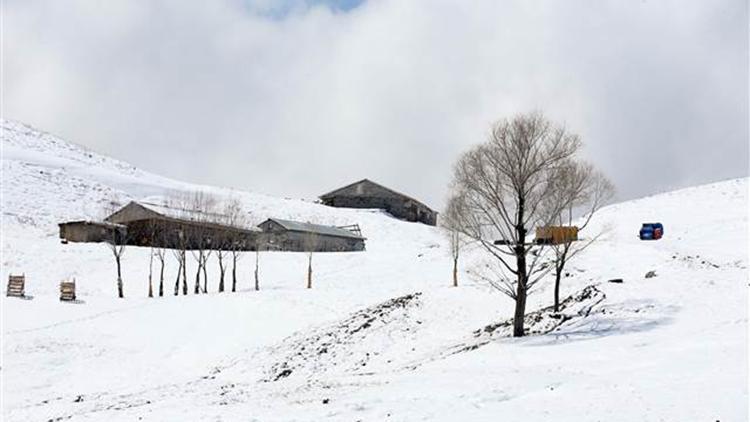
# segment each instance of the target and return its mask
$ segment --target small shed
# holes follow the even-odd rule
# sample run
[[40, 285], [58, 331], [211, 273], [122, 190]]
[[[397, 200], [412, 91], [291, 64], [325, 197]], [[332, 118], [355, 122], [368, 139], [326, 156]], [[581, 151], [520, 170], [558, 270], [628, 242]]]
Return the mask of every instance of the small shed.
[[274, 218], [270, 218], [257, 226], [264, 232], [267, 242], [266, 247], [272, 250], [295, 251], [307, 251], [311, 249], [315, 252], [360, 251], [365, 250], [365, 238], [361, 236], [358, 226], [336, 227]]
[[63, 242], [110, 242], [115, 241], [120, 242], [127, 237], [127, 228], [125, 225], [107, 222], [101, 222], [81, 220], [77, 221], [66, 222], [58, 224], [59, 228], [59, 236]]
[[363, 179], [320, 196], [323, 203], [328, 206], [348, 208], [365, 208], [382, 209], [394, 216], [407, 221], [418, 222], [434, 226], [437, 222], [437, 212], [421, 202], [404, 194], [398, 192], [367, 179]]

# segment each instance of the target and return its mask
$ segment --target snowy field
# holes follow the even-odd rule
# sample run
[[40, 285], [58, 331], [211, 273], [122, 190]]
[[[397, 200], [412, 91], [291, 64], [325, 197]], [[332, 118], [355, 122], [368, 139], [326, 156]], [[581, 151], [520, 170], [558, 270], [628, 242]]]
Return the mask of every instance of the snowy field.
[[[574, 259], [562, 286], [563, 297], [575, 296], [563, 312], [569, 319], [555, 327], [556, 321], [543, 317], [539, 327], [549, 333], [517, 339], [505, 337], [502, 323], [512, 316], [513, 302], [464, 272], [482, 259], [480, 251], [469, 251], [462, 260], [461, 286], [451, 287], [451, 264], [447, 242], [437, 228], [399, 221], [380, 211], [336, 209], [304, 201], [183, 183], [154, 175], [14, 122], [2, 121], [2, 271], [3, 291], [9, 274], [25, 273], [27, 300], [2, 297], [2, 419], [7, 421], [112, 420], [409, 421], [413, 420], [530, 421], [736, 421], [748, 419], [747, 317], [748, 313], [748, 181], [739, 179], [690, 188], [609, 206], [601, 211], [593, 226], [610, 228], [605, 238]], [[108, 201], [164, 197], [201, 189], [223, 199], [238, 198], [253, 221], [276, 217], [340, 225], [358, 223], [367, 239], [366, 252], [315, 254], [313, 290], [305, 290], [306, 256], [298, 253], [261, 253], [261, 291], [251, 290], [254, 254], [242, 257], [238, 292], [217, 293], [218, 263], [209, 260], [209, 295], [172, 296], [177, 262], [169, 254], [164, 297], [147, 299], [148, 248], [126, 248], [123, 266], [126, 299], [116, 299], [114, 259], [103, 244], [60, 244], [57, 222], [76, 219], [99, 219]], [[636, 237], [641, 222], [664, 222], [665, 238], [644, 243]], [[552, 303], [551, 276], [529, 297], [529, 312]], [[75, 276], [79, 303], [59, 303], [58, 282]], [[188, 280], [192, 281], [195, 262], [189, 262]], [[621, 277], [623, 284], [606, 282]]]

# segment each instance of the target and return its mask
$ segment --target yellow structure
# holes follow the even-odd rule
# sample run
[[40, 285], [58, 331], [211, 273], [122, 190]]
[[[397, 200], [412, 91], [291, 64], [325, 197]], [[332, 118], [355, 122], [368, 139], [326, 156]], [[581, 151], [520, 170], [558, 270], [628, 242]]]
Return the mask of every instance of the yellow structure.
[[549, 244], [554, 245], [567, 243], [578, 240], [578, 227], [574, 226], [549, 226], [545, 227], [538, 227], [536, 230], [536, 238], [535, 240], [537, 244]]

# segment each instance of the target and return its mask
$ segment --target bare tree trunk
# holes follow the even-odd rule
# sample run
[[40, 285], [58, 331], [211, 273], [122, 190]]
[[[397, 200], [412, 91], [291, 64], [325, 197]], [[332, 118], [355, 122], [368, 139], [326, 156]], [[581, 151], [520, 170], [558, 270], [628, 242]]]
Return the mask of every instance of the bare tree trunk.
[[555, 267], [555, 275], [554, 298], [554, 312], [558, 312], [559, 310], [560, 299], [559, 294], [562, 275], [567, 259], [567, 251], [568, 251], [565, 247], [559, 254], [556, 258]]
[[555, 279], [554, 294], [554, 305], [553, 309], [555, 313], [560, 311], [559, 310], [559, 296], [561, 276], [561, 271], [558, 266], [556, 269]]
[[524, 330], [524, 320], [527, 295], [526, 282], [527, 282], [526, 265], [526, 258], [525, 254], [519, 254], [517, 257], [517, 265], [518, 277], [515, 303], [514, 322], [514, 328], [513, 337], [521, 337], [525, 335]]
[[115, 259], [116, 257], [117, 271], [117, 277], [118, 297], [120, 298], [124, 298], [123, 285], [121, 274], [121, 263], [120, 256], [116, 254]]
[[182, 265], [182, 287], [183, 295], [187, 295], [188, 293], [187, 278], [187, 268], [186, 270], [187, 264], [186, 252], [184, 249], [181, 251]]
[[218, 253], [218, 259], [220, 270], [220, 278], [218, 292], [224, 292], [224, 287], [225, 269], [223, 263], [223, 257], [222, 253]]
[[255, 286], [254, 286], [256, 291], [259, 291], [259, 250], [256, 250], [255, 270], [254, 273]]
[[204, 279], [203, 289], [203, 293], [208, 293], [207, 286], [207, 265], [208, 255], [205, 255], [203, 259], [202, 268]]
[[180, 281], [183, 269], [183, 263], [181, 257], [178, 256], [178, 261], [179, 265], [176, 279], [174, 289], [174, 295], [177, 296], [179, 295], [179, 291]]
[[159, 293], [159, 297], [163, 297], [164, 293], [164, 259], [163, 255], [160, 259], [160, 272]]
[[520, 337], [524, 336], [524, 324], [525, 310], [527, 295], [527, 273], [525, 244], [526, 242], [526, 228], [524, 227], [525, 207], [525, 197], [520, 193], [518, 197], [517, 223], [516, 230], [518, 243], [515, 250], [516, 259], [517, 283], [514, 318], [514, 337]]
[[232, 287], [231, 292], [236, 292], [237, 277], [236, 274], [237, 258], [238, 260], [237, 253], [238, 252], [234, 251], [232, 259], [233, 260], [232, 273]]
[[309, 253], [308, 257], [308, 261], [307, 282], [307, 288], [310, 289], [312, 288], [312, 253]]
[[524, 326], [524, 321], [526, 301], [526, 295], [525, 287], [519, 282], [518, 289], [518, 296], [516, 300], [516, 304], [514, 316], [514, 328], [513, 337], [521, 337], [525, 335]]
[[199, 257], [198, 266], [196, 272], [194, 288], [194, 294], [199, 294], [201, 289], [200, 288], [200, 283], [201, 263], [200, 259]]
[[318, 233], [311, 230], [305, 234], [303, 241], [303, 245], [304, 249], [308, 254], [307, 288], [312, 289], [312, 265], [313, 253], [317, 251], [319, 246], [319, 238]]
[[458, 258], [454, 256], [453, 265], [453, 286], [456, 287], [458, 286]]
[[148, 296], [149, 298], [153, 298], [153, 290], [152, 275], [153, 263], [154, 251], [152, 246], [150, 253], [149, 270], [149, 277], [148, 281], [149, 285], [148, 292]]

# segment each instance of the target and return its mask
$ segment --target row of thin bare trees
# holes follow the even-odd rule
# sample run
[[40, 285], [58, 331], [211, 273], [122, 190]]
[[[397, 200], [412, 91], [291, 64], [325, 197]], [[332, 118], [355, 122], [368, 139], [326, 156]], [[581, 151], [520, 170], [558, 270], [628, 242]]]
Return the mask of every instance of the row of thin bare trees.
[[530, 113], [497, 122], [492, 128], [488, 140], [464, 153], [456, 163], [448, 201], [440, 222], [448, 235], [453, 261], [453, 285], [458, 286], [458, 262], [461, 251], [469, 244], [478, 246], [494, 264], [481, 266], [472, 273], [515, 301], [514, 336], [523, 336], [527, 297], [537, 283], [550, 273], [554, 273], [554, 312], [559, 311], [561, 278], [569, 261], [601, 236], [604, 229], [594, 233], [586, 233], [586, 240], [576, 241], [569, 239], [549, 245], [536, 245], [529, 231], [534, 228], [552, 226], [572, 226], [577, 223], [580, 232], [586, 230], [594, 214], [613, 196], [613, 184], [591, 164], [579, 158], [582, 144], [579, 136], [552, 122], [539, 113]]
[[[246, 250], [253, 249], [255, 254], [253, 274], [254, 281], [253, 288], [260, 291], [260, 253], [266, 247], [264, 235], [260, 232], [254, 239], [255, 245], [246, 245], [247, 240], [238, 238], [235, 231], [252, 226], [255, 222], [246, 216], [239, 201], [232, 199], [222, 209], [217, 206], [218, 202], [215, 198], [203, 192], [196, 192], [190, 195], [172, 198], [166, 205], [177, 218], [194, 223], [182, 228], [176, 233], [168, 233], [158, 220], [152, 220], [148, 228], [150, 248], [148, 279], [148, 297], [165, 296], [165, 268], [169, 250], [176, 261], [178, 265], [173, 292], [174, 296], [188, 294], [188, 253], [192, 256], [197, 265], [192, 289], [194, 294], [208, 294], [208, 261], [212, 254], [216, 256], [219, 268], [218, 292], [224, 292], [227, 272], [231, 266], [231, 291], [236, 293], [238, 282], [238, 263]], [[124, 298], [122, 275], [122, 258], [128, 240], [126, 232], [113, 228], [111, 238], [106, 243], [114, 256], [117, 270], [117, 281], [118, 297]], [[308, 256], [307, 281], [307, 288], [312, 288], [312, 257], [317, 248], [318, 238], [316, 234], [312, 233], [305, 237], [305, 250]], [[158, 262], [158, 290], [154, 292], [154, 261]], [[108, 210], [109, 215], [118, 207], [114, 200]], [[174, 244], [173, 248], [168, 249], [164, 245]], [[216, 231], [216, 227], [225, 229]]]

